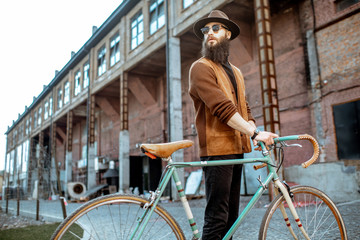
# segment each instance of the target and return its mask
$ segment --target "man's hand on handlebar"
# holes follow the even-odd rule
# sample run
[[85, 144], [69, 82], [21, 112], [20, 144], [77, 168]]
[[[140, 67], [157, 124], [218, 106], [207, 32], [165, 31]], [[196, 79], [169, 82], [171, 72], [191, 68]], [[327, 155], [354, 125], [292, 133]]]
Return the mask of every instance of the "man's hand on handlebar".
[[[274, 144], [274, 138], [278, 138], [279, 136], [277, 134], [270, 132], [264, 131], [260, 131], [259, 133], [253, 141], [254, 146], [257, 146], [258, 141], [260, 141], [264, 142], [266, 146]], [[261, 150], [261, 147], [258, 147], [254, 149], [257, 150]]]

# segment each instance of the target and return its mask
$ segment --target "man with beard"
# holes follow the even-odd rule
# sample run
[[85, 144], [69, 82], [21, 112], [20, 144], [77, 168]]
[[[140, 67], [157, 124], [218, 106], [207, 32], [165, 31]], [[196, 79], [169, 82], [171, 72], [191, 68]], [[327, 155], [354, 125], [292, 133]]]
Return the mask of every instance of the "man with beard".
[[[245, 97], [245, 91], [244, 80], [240, 70], [228, 61], [230, 41], [239, 36], [240, 30], [237, 24], [230, 20], [226, 14], [218, 10], [214, 10], [205, 18], [198, 20], [194, 25], [194, 33], [203, 40], [202, 53], [203, 57], [194, 62], [191, 67], [189, 75], [189, 93], [193, 101], [196, 115], [196, 128], [198, 133], [201, 161], [206, 161], [243, 158], [243, 154], [251, 151], [250, 137], [255, 145], [261, 140], [267, 145], [274, 144], [273, 139], [279, 136], [270, 132], [258, 131]], [[228, 166], [203, 167], [205, 178], [205, 185], [207, 205], [205, 211], [202, 240], [222, 239], [238, 217], [240, 192], [240, 185], [242, 165], [231, 165]]]

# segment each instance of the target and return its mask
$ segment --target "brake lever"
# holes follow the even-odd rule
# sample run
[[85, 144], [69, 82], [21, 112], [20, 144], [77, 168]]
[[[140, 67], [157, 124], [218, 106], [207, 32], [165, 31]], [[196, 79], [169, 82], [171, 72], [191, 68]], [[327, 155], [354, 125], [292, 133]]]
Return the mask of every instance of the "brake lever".
[[298, 144], [288, 144], [285, 142], [280, 142], [280, 144], [284, 147], [298, 147], [302, 148], [302, 145]]

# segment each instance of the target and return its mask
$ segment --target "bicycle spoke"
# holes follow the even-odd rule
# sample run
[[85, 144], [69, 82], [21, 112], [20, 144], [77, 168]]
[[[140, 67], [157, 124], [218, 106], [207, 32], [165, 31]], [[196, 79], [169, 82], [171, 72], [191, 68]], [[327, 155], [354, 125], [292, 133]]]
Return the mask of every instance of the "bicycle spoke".
[[[343, 226], [343, 221], [336, 208], [335, 204], [322, 192], [312, 187], [299, 186], [292, 189], [293, 195], [294, 193], [293, 202], [294, 206], [304, 228], [311, 240], [334, 239], [345, 239], [346, 231]], [[280, 195], [270, 205], [266, 213], [262, 222], [262, 227], [259, 233], [260, 235], [260, 239], [292, 239], [291, 233], [288, 230], [283, 223], [284, 221], [279, 207], [280, 203], [284, 203], [284, 197]], [[294, 232], [298, 239], [306, 239], [298, 227], [295, 227]], [[294, 226], [297, 226], [287, 206], [285, 210], [289, 216], [290, 224]]]
[[[153, 229], [153, 228], [158, 221], [164, 221], [158, 217], [154, 220], [156, 221], [152, 220], [153, 221], [151, 225], [146, 227], [148, 228], [146, 229], [148, 229], [146, 234], [145, 235], [145, 236], [149, 236], [151, 240], [154, 233], [156, 236], [157, 230], [164, 228], [165, 226], [166, 228], [167, 223], [165, 222], [160, 226], [157, 227], [157, 229]], [[170, 230], [168, 234], [163, 236], [161, 239], [162, 239], [170, 234], [171, 234]], [[150, 232], [151, 231], [153, 232]], [[151, 234], [153, 235], [150, 235]]]
[[[70, 215], [57, 229], [52, 238], [61, 239], [62, 237], [66, 238], [66, 235], [73, 237], [72, 234], [77, 239], [97, 239], [101, 240], [106, 239], [129, 239], [136, 229], [143, 223], [141, 217], [145, 217], [148, 211], [142, 207], [150, 202], [146, 199], [136, 196], [122, 195], [114, 195], [104, 196], [86, 203]], [[184, 235], [180, 228], [173, 218], [160, 206], [156, 206], [148, 223], [145, 227], [144, 235], [142, 234], [141, 239], [151, 240], [154, 239], [172, 239], [185, 240]], [[72, 227], [79, 228], [83, 236], [77, 233], [75, 228], [72, 231]]]
[[114, 219], [112, 213], [110, 209], [111, 205], [107, 205], [108, 211], [111, 218], [111, 222], [112, 222], [114, 237], [115, 235], [117, 239], [118, 238], [116, 228], [114, 223]]
[[68, 232], [73, 235], [75, 237], [79, 239], [82, 239], [80, 237], [71, 231]]
[[[131, 233], [132, 235], [132, 231], [130, 230], [133, 230], [135, 225], [137, 225], [138, 221], [137, 223], [137, 219], [138, 218], [134, 217], [130, 228], [129, 227], [128, 233], [126, 239], [129, 239], [130, 235]], [[139, 213], [142, 208], [139, 206], [137, 206], [137, 211], [135, 215], [133, 216], [139, 216]], [[129, 219], [130, 210], [131, 206], [129, 204], [128, 211], [128, 215], [127, 219]]]
[[84, 231], [83, 234], [83, 236], [85, 232], [89, 234], [91, 236], [93, 235], [88, 231], [87, 227], [86, 227], [78, 221], [75, 222], [75, 223], [80, 226], [83, 231]]
[[[91, 229], [93, 229], [98, 239], [101, 239], [98, 234], [98, 232], [97, 232], [95, 227], [94, 227], [93, 223], [90, 218], [88, 214], [86, 214], [86, 216], [91, 226]], [[93, 236], [91, 233], [89, 234], [92, 236]], [[96, 209], [97, 211], [97, 208]]]

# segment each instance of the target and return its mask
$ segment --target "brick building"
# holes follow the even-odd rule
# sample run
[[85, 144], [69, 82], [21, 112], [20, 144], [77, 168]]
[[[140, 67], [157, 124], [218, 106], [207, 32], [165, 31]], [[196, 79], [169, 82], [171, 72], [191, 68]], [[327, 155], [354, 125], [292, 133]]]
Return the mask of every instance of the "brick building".
[[[34, 100], [7, 130], [6, 168], [10, 173], [10, 186], [15, 186], [18, 179], [25, 192], [32, 193], [35, 179], [40, 179], [42, 188], [46, 191], [59, 188], [66, 189], [68, 182], [84, 182], [89, 189], [107, 181], [103, 177], [112, 160], [119, 171], [119, 188], [125, 190], [131, 187], [139, 187], [141, 192], [152, 189], [160, 177], [162, 164], [160, 160], [150, 160], [140, 152], [139, 144], [146, 142], [156, 143], [185, 139], [197, 141], [192, 103], [188, 93], [188, 72], [192, 62], [200, 57], [201, 41], [192, 33], [192, 25], [197, 19], [207, 16], [212, 9], [221, 9], [241, 27], [241, 35], [232, 41], [230, 61], [242, 70], [245, 80], [247, 97], [258, 126], [264, 126], [264, 114], [268, 114], [267, 109], [276, 108], [271, 118], [280, 125], [274, 129], [284, 135], [308, 133], [316, 137], [321, 145], [321, 158], [308, 172], [322, 178], [308, 183], [326, 185], [334, 175], [350, 178], [345, 185], [331, 186], [335, 192], [340, 189], [358, 198], [358, 175], [360, 168], [359, 132], [360, 120], [360, 3], [355, 0], [301, 0], [293, 1], [231, 0], [192, 0], [172, 1], [160, 0], [125, 0], [99, 28], [94, 30], [93, 35]], [[304, 144], [304, 149], [286, 150], [285, 175], [288, 180], [308, 184], [304, 171], [296, 166], [312, 155], [309, 145]], [[266, 54], [273, 77], [270, 88], [261, 85], [260, 63], [264, 41], [271, 46]], [[197, 160], [198, 143], [193, 147], [175, 154], [175, 161], [188, 161]], [[271, 20], [260, 29], [257, 19], [271, 16]], [[267, 93], [272, 97], [272, 105], [266, 102]], [[265, 4], [262, 12], [257, 6]], [[169, 9], [167, 22], [165, 9]], [[60, 186], [55, 182], [60, 178]], [[329, 169], [338, 169], [335, 173]], [[261, 36], [262, 29], [266, 35]]]

